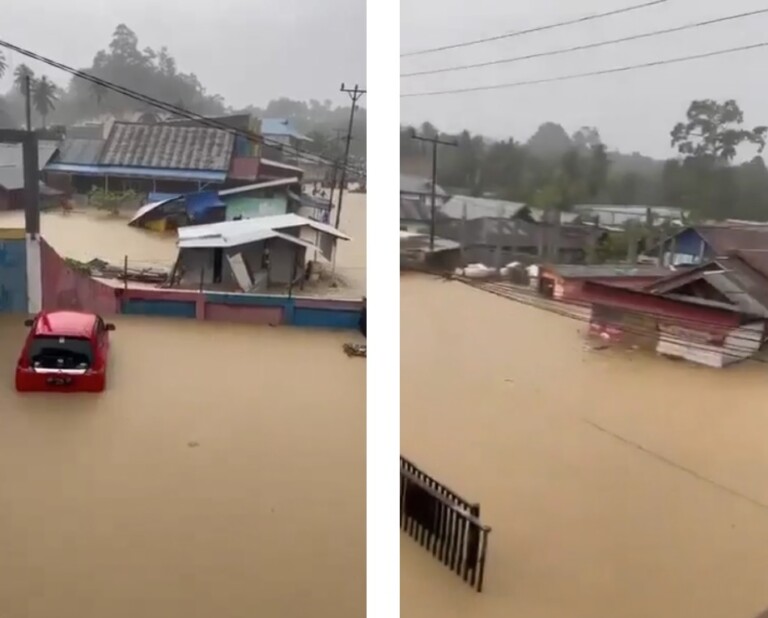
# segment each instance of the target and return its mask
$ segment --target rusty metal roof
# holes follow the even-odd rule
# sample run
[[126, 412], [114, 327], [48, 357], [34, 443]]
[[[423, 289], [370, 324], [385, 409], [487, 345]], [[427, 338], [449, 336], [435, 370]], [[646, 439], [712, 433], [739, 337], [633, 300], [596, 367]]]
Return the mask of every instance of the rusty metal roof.
[[99, 165], [159, 168], [185, 170], [228, 171], [234, 147], [234, 135], [229, 131], [203, 127], [115, 122], [111, 130], [109, 137], [102, 151]]

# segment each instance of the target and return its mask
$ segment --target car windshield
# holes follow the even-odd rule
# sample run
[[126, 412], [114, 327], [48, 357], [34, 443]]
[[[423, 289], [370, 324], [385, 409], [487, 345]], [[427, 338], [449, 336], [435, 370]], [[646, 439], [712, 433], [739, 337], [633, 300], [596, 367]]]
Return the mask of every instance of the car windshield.
[[35, 336], [31, 343], [29, 353], [29, 360], [33, 367], [44, 369], [88, 369], [92, 362], [92, 349], [90, 341], [86, 338], [45, 336]]

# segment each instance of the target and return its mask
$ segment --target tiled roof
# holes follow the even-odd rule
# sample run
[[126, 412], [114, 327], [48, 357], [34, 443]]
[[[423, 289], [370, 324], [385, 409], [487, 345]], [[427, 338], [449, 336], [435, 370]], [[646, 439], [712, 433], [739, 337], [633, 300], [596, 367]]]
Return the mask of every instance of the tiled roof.
[[113, 126], [99, 161], [100, 165], [160, 168], [184, 170], [228, 171], [234, 143], [234, 135], [230, 132], [212, 128], [116, 122]]

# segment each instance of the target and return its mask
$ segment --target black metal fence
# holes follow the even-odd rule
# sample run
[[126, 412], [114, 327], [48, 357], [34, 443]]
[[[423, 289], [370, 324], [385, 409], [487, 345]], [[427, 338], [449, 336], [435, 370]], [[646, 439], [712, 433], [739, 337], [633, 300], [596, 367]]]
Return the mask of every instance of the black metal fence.
[[459, 575], [479, 592], [482, 590], [489, 528], [480, 522], [480, 505], [470, 503], [424, 472], [407, 459], [400, 456], [400, 514], [401, 528], [444, 564]]

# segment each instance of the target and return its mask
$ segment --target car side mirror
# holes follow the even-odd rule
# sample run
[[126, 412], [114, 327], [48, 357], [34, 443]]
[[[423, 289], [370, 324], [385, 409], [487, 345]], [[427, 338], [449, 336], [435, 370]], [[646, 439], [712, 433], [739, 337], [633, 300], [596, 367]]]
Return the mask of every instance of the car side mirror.
[[108, 331], [115, 331], [116, 328], [114, 324], [111, 323], [107, 323], [105, 326], [105, 330]]
[[32, 319], [27, 319], [24, 321], [24, 325], [27, 327], [32, 327], [34, 323], [34, 320]]

